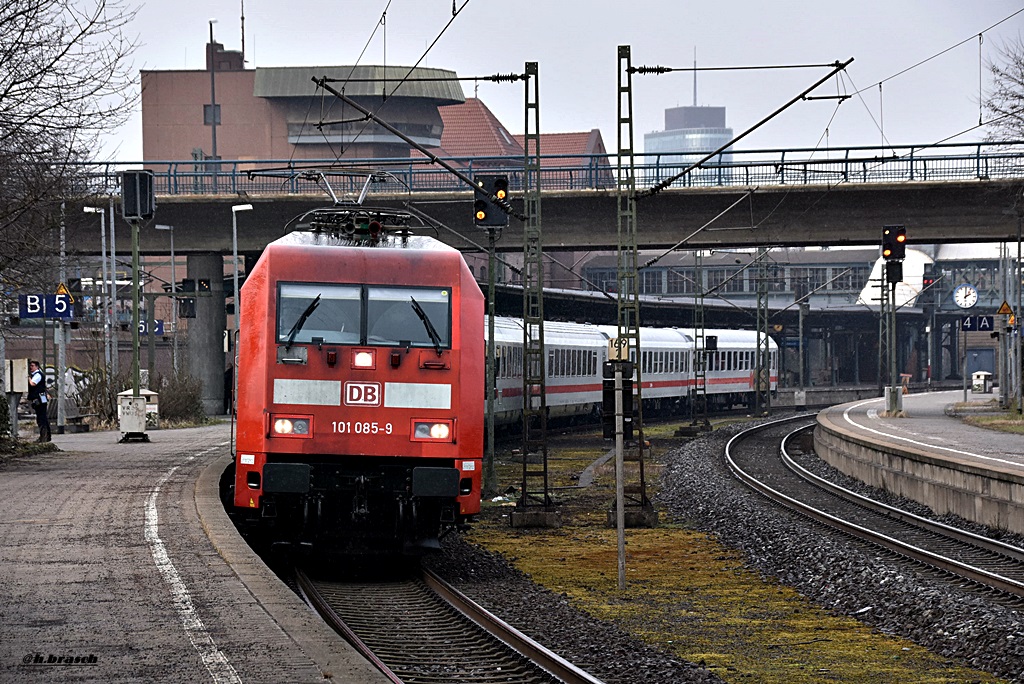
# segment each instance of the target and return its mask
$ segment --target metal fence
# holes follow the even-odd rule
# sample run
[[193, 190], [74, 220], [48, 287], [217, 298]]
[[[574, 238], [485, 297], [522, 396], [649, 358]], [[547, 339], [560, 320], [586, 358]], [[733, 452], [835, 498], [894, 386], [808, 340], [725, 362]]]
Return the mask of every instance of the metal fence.
[[[733, 151], [722, 152], [674, 181], [670, 187], [741, 187], [775, 185], [834, 185], [842, 183], [898, 183], [902, 182], [1024, 179], [1024, 142], [903, 146]], [[93, 163], [84, 165], [99, 194], [116, 189], [118, 174], [123, 170], [142, 167], [153, 171], [157, 195], [323, 195], [325, 179], [337, 196], [360, 194], [366, 181], [366, 175], [331, 175], [341, 169], [363, 168], [377, 172], [369, 192], [391, 194], [470, 191], [462, 181], [445, 169], [423, 158], [353, 159], [334, 160], [176, 160]], [[541, 155], [540, 187], [546, 191], [613, 190], [617, 187], [617, 156], [607, 155]], [[690, 152], [636, 154], [634, 166], [637, 188], [651, 187], [686, 170], [687, 165], [706, 155]], [[476, 174], [508, 174], [512, 191], [523, 189], [523, 157], [451, 157], [443, 160], [472, 178]]]

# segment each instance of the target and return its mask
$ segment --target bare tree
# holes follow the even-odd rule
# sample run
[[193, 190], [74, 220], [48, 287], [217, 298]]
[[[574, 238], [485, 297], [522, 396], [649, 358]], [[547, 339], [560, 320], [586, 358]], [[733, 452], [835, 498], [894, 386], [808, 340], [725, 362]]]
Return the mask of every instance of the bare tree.
[[125, 31], [137, 12], [122, 0], [0, 0], [0, 245], [0, 274], [5, 294], [32, 284], [38, 274], [48, 272], [47, 281], [53, 281], [52, 260], [48, 268], [43, 261], [57, 250], [53, 227], [59, 224], [61, 204], [92, 193], [97, 185], [81, 162], [96, 159], [99, 136], [124, 124], [138, 96], [129, 59], [137, 44]]
[[992, 142], [1024, 139], [1024, 39], [1018, 37], [1005, 42], [996, 49], [997, 58], [987, 64], [992, 80], [992, 89], [984, 103], [988, 125], [987, 140]]

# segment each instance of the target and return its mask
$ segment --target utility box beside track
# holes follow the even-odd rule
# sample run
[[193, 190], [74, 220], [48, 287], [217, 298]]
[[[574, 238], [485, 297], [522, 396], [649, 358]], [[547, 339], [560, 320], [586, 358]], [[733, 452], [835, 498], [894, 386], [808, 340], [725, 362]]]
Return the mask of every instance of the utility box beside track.
[[977, 393], [983, 393], [987, 394], [992, 393], [993, 389], [992, 373], [985, 371], [977, 371], [972, 374], [972, 392]]
[[146, 434], [147, 428], [159, 428], [159, 394], [149, 390], [141, 390], [136, 398], [132, 390], [127, 390], [118, 394], [118, 417], [119, 429], [122, 434], [122, 441], [138, 438], [148, 442]]

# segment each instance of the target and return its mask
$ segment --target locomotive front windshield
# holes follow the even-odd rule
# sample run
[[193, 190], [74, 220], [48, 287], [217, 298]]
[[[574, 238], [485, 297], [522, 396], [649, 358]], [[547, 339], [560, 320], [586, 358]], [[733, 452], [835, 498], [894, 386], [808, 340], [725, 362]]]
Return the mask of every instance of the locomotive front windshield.
[[324, 343], [337, 344], [360, 344], [361, 291], [359, 286], [345, 286], [321, 284], [301, 284], [287, 283], [281, 285], [278, 309], [278, 341], [285, 343], [312, 343], [314, 338], [320, 338]]
[[447, 288], [422, 288], [296, 283], [281, 283], [279, 287], [277, 341], [288, 345], [313, 343], [451, 348], [451, 290]]

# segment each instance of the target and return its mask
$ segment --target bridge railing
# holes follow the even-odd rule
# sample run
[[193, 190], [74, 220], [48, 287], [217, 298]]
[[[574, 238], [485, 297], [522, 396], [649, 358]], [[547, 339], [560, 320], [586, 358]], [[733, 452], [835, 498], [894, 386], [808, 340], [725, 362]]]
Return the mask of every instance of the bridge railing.
[[[722, 153], [673, 182], [671, 187], [703, 187], [797, 185], [833, 185], [841, 183], [899, 183], [903, 182], [1024, 179], [1024, 141], [996, 143], [951, 143], [934, 145], [772, 150], [735, 150]], [[327, 182], [336, 196], [359, 196], [366, 178], [353, 175], [330, 175], [329, 168], [338, 166], [367, 168], [386, 172], [371, 184], [370, 192], [391, 194], [470, 191], [462, 181], [439, 165], [421, 157], [383, 159], [305, 160], [172, 160], [94, 163], [84, 165], [95, 187], [112, 189], [121, 170], [142, 167], [153, 171], [158, 195], [325, 195]], [[541, 155], [540, 181], [542, 190], [615, 190], [617, 173], [615, 154], [593, 155]], [[636, 154], [635, 173], [638, 189], [646, 189], [681, 172], [706, 153], [659, 153]], [[513, 192], [523, 187], [523, 157], [451, 157], [444, 160], [471, 178], [478, 174], [508, 174]], [[313, 169], [323, 169], [327, 175], [319, 177]]]

